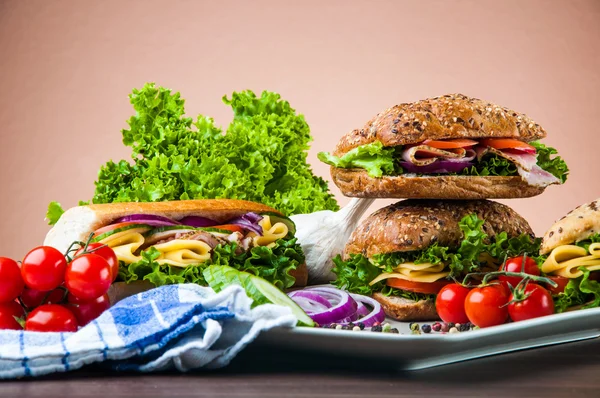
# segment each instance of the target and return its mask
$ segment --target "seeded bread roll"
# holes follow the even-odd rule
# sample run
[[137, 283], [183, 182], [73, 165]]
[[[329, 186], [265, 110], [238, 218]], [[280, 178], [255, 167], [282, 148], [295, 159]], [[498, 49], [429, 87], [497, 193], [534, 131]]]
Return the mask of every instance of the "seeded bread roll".
[[486, 234], [491, 238], [502, 232], [506, 232], [510, 238], [525, 234], [533, 236], [533, 232], [528, 222], [508, 206], [488, 200], [466, 201], [418, 200], [404, 200], [380, 209], [363, 220], [353, 233], [345, 247], [343, 255], [346, 260], [350, 254], [361, 254], [369, 258], [376, 254], [423, 250], [436, 242], [442, 246], [457, 246], [462, 239], [462, 232], [459, 227], [458, 222], [466, 215], [475, 214], [484, 221], [483, 228]]
[[533, 197], [542, 193], [545, 188], [530, 185], [519, 176], [492, 176], [488, 177], [474, 176], [383, 176], [379, 178], [370, 177], [366, 171], [361, 169], [347, 169], [331, 167], [331, 174], [334, 182], [345, 196], [350, 197], [379, 198], [403, 198], [407, 197], [429, 199], [463, 199], [467, 200], [482, 199], [501, 199]]
[[334, 156], [341, 156], [355, 147], [377, 141], [388, 147], [418, 143], [428, 139], [433, 140], [463, 138], [513, 138], [528, 142], [543, 138], [547, 135], [544, 129], [524, 114], [484, 101], [461, 94], [451, 94], [443, 96], [394, 106], [380, 113], [372, 119], [361, 129], [351, 131], [340, 140], [334, 151]]
[[580, 206], [570, 212], [553, 225], [546, 233], [543, 238], [540, 253], [544, 254], [548, 253], [558, 246], [572, 244], [587, 239], [592, 235], [600, 232], [600, 198], [594, 201]]
[[411, 321], [431, 321], [439, 319], [435, 306], [435, 302], [432, 300], [421, 300], [416, 302], [405, 298], [393, 296], [386, 296], [380, 293], [376, 293], [371, 296], [381, 304], [387, 316], [397, 320], [406, 322]]

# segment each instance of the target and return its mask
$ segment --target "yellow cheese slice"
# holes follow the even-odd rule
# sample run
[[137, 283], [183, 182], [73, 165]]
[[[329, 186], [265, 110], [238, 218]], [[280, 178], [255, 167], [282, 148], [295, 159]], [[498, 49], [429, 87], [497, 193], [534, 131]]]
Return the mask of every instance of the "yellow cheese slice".
[[200, 264], [209, 260], [211, 256], [210, 253], [211, 249], [209, 245], [202, 241], [177, 239], [154, 246], [161, 254], [156, 261], [160, 264], [170, 265], [180, 267], [185, 267], [189, 265]]
[[125, 231], [122, 233], [118, 233], [116, 238], [103, 240], [100, 242], [105, 244], [113, 249], [119, 261], [122, 261], [128, 264], [137, 262], [142, 258], [133, 254], [144, 244], [144, 238], [140, 233], [136, 232]]

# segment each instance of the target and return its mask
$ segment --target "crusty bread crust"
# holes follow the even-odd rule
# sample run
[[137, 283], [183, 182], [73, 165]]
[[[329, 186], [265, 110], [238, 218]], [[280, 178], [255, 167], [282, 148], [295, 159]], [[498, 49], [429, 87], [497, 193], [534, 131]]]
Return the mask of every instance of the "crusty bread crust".
[[600, 233], [600, 198], [594, 201], [580, 206], [570, 212], [553, 225], [546, 233], [543, 238], [540, 253], [544, 254], [548, 253], [558, 246], [572, 244], [580, 241], [585, 240], [595, 233]]
[[511, 237], [527, 234], [533, 236], [533, 232], [526, 220], [509, 207], [500, 203], [485, 200], [471, 201], [413, 200], [404, 200], [380, 209], [363, 220], [351, 235], [349, 240], [345, 247], [343, 255], [346, 260], [350, 254], [361, 254], [369, 258], [376, 254], [422, 250], [436, 242], [441, 246], [455, 247], [460, 243], [463, 234], [458, 223], [466, 215], [475, 214], [484, 221], [483, 230], [491, 238], [502, 232], [506, 232]]
[[530, 185], [519, 176], [492, 176], [488, 177], [478, 176], [386, 176], [378, 178], [370, 177], [364, 169], [346, 169], [331, 167], [331, 174], [334, 182], [345, 196], [351, 197], [388, 198], [454, 199], [472, 200], [477, 199], [501, 199], [534, 197], [542, 193], [545, 188]]
[[394, 296], [386, 296], [380, 293], [374, 293], [372, 297], [381, 304], [387, 316], [400, 321], [428, 321], [439, 320], [436, 310], [434, 300], [422, 300], [417, 302], [403, 298]]
[[372, 119], [361, 129], [351, 131], [340, 140], [335, 149], [334, 155], [339, 156], [358, 146], [377, 141], [382, 142], [384, 146], [394, 146], [418, 143], [428, 139], [436, 140], [441, 139], [466, 138], [513, 138], [528, 142], [546, 137], [544, 129], [527, 116], [509, 109], [484, 101], [459, 94], [452, 94], [409, 103], [405, 103], [394, 106], [380, 113]]

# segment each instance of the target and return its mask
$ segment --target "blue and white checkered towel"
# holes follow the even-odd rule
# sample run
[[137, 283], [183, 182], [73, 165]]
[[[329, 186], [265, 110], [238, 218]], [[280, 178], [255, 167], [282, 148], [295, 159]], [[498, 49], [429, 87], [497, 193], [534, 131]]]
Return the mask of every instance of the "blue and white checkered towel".
[[132, 296], [118, 303], [94, 321], [75, 333], [41, 333], [18, 331], [0, 331], [0, 379], [17, 378], [27, 376], [38, 376], [55, 372], [63, 372], [80, 368], [85, 365], [105, 361], [107, 365], [117, 370], [131, 370], [147, 372], [171, 369], [186, 371], [203, 367], [216, 368], [226, 366], [235, 355], [257, 336], [261, 331], [280, 326], [290, 327], [297, 323], [289, 308], [269, 304], [250, 309], [251, 301], [240, 286], [231, 286], [216, 295], [210, 288], [187, 284], [165, 286]]

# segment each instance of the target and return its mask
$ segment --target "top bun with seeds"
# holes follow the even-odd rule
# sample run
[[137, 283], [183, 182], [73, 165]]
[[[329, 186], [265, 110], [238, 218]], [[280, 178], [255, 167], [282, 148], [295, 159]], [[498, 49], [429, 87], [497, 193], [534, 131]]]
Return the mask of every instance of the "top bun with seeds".
[[[547, 186], [564, 182], [564, 177], [554, 175], [537, 164], [536, 153], [537, 148], [527, 143], [547, 137], [542, 127], [526, 115], [495, 104], [461, 94], [451, 94], [410, 103], [399, 104], [385, 110], [374, 117], [362, 128], [353, 130], [341, 138], [332, 154], [326, 153], [319, 154], [319, 159], [331, 165], [331, 171], [334, 182], [346, 196], [365, 197], [455, 199], [515, 198], [530, 197], [542, 193]], [[490, 158], [508, 167], [488, 166]]]

